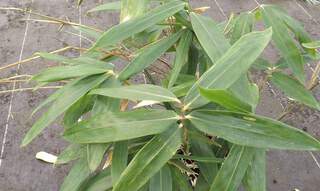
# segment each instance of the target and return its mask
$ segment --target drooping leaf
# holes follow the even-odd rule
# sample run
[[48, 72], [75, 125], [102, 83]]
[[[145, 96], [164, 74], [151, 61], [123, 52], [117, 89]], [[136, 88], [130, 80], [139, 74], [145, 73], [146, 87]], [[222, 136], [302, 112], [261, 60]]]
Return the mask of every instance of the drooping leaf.
[[179, 147], [181, 143], [181, 129], [176, 125], [172, 126], [166, 131], [156, 136], [141, 149], [135, 156], [121, 175], [119, 180], [115, 186], [114, 185], [113, 191], [120, 191], [125, 190], [136, 191], [141, 187], [154, 175], [158, 172], [175, 153]]
[[119, 179], [121, 174], [125, 169], [127, 167], [128, 159], [128, 141], [119, 141], [121, 142], [117, 142], [114, 144], [114, 148], [112, 158], [112, 165], [111, 167], [112, 181], [114, 185]]
[[183, 33], [181, 38], [177, 47], [176, 55], [172, 71], [170, 75], [170, 78], [168, 86], [170, 88], [174, 85], [183, 67], [186, 63], [188, 59], [188, 54], [190, 46], [192, 42], [193, 35], [191, 31], [188, 30]]
[[92, 29], [84, 28], [86, 27], [77, 26], [73, 26], [73, 28], [88, 36], [89, 37], [94, 37], [92, 38], [97, 39], [103, 34]]
[[53, 105], [49, 108], [47, 112], [42, 115], [34, 124], [32, 127], [25, 136], [23, 140], [21, 146], [25, 146], [33, 140], [36, 136], [40, 134], [43, 129], [53, 122], [59, 116], [80, 99], [89, 91], [93, 88], [94, 88], [108, 78], [110, 76], [108, 76], [104, 74], [102, 75], [97, 75], [88, 77], [81, 80], [71, 86], [67, 89], [62, 92], [59, 96], [53, 103]]
[[245, 188], [246, 191], [266, 191], [266, 151], [263, 149], [255, 149], [255, 150], [252, 161], [250, 162], [247, 170], [243, 180], [243, 184]]
[[301, 44], [306, 48], [311, 49], [315, 49], [320, 48], [320, 41], [312, 41], [314, 42], [305, 43]]
[[[79, 143], [105, 143], [124, 140], [146, 136], [160, 133], [164, 131], [177, 121], [178, 117], [175, 113], [171, 111], [159, 110], [153, 110], [149, 111], [141, 110], [140, 111], [120, 112], [109, 112], [97, 115], [87, 120], [81, 122], [66, 130], [64, 134], [64, 138], [72, 142]], [[105, 123], [106, 120], [109, 123]]]
[[264, 22], [267, 27], [272, 27], [273, 31], [273, 35], [272, 38], [280, 52], [280, 53], [284, 58], [294, 74], [300, 82], [304, 83], [303, 82], [305, 81], [304, 69], [303, 67], [304, 63], [303, 57], [301, 55], [301, 53], [295, 43], [290, 34], [286, 25], [283, 21], [281, 16], [279, 16], [278, 11], [279, 13], [279, 8], [271, 5], [262, 5], [261, 8], [261, 14]]
[[231, 150], [220, 169], [213, 183], [210, 188], [210, 191], [222, 191], [220, 190], [228, 191], [232, 191], [237, 190], [240, 184], [242, 179], [245, 174], [249, 164], [252, 159], [254, 153], [254, 149], [252, 148], [241, 146], [234, 145], [231, 149]]
[[209, 102], [200, 96], [198, 90], [198, 86], [206, 88], [223, 89], [227, 89], [245, 73], [254, 62], [257, 58], [262, 52], [269, 42], [271, 38], [272, 34], [272, 29], [268, 29], [261, 32], [252, 32], [248, 34], [241, 37], [208, 71], [204, 73], [198, 81], [194, 85], [190, 90], [187, 95], [184, 101], [187, 104], [184, 109], [188, 109], [199, 107]]
[[280, 72], [274, 72], [271, 79], [273, 84], [275, 85], [284, 92], [287, 96], [310, 107], [320, 110], [320, 104], [312, 94], [312, 93], [305, 88], [301, 83], [293, 78], [286, 75]]
[[164, 165], [160, 170], [160, 171], [153, 176], [150, 180], [149, 189], [149, 191], [172, 191], [172, 178], [171, 171], [168, 165]]
[[320, 142], [308, 134], [298, 129], [277, 121], [264, 117], [247, 114], [223, 111], [205, 110], [201, 111], [194, 111], [187, 117], [196, 128], [206, 133], [220, 137], [235, 144], [263, 148], [285, 149], [298, 150], [320, 150]]
[[132, 76], [138, 73], [143, 71], [145, 68], [149, 66], [175, 43], [180, 37], [182, 33], [181, 31], [179, 32], [174, 34], [168, 37], [162, 39], [151, 44], [139, 51], [138, 55], [120, 72], [119, 77], [120, 80], [126, 80]]
[[146, 100], [150, 101], [167, 102], [180, 102], [176, 96], [173, 93], [166, 89], [159, 86], [148, 84], [138, 84], [140, 85], [120, 86], [122, 87], [109, 88], [97, 89], [90, 92], [90, 94], [96, 94], [111, 97], [125, 99], [133, 100], [134, 101], [139, 100], [137, 101]]
[[102, 4], [91, 9], [86, 13], [89, 13], [101, 11], [115, 11], [120, 10], [121, 6], [121, 2], [120, 1], [116, 1], [114, 2], [110, 2], [103, 4]]
[[83, 159], [79, 159], [74, 165], [70, 171], [68, 175], [64, 180], [63, 184], [61, 186], [60, 191], [76, 191], [80, 188], [82, 181], [83, 181], [90, 175], [90, 171], [87, 164], [86, 160], [82, 158]]
[[245, 103], [244, 103], [232, 94], [233, 93], [226, 91], [228, 90], [209, 89], [205, 89], [200, 87], [200, 95], [204, 97], [210, 101], [218, 104], [222, 106], [231, 111], [248, 112], [252, 111], [251, 110], [251, 106]]
[[99, 64], [95, 64], [94, 63], [90, 64], [84, 64], [72, 66], [60, 66], [47, 69], [41, 72], [32, 78], [32, 80], [35, 80], [39, 82], [52, 82], [67, 79], [84, 76], [88, 76], [98, 74], [110, 72], [113, 68], [113, 65], [107, 63], [103, 65]]
[[109, 47], [118, 43], [137, 33], [141, 32], [150, 27], [156, 24], [170, 16], [174, 15], [177, 12], [183, 9], [186, 3], [176, 0], [165, 4], [150, 11], [144, 15], [129, 20], [113, 27], [107, 31], [99, 38], [95, 44], [91, 49], [91, 51], [103, 48]]

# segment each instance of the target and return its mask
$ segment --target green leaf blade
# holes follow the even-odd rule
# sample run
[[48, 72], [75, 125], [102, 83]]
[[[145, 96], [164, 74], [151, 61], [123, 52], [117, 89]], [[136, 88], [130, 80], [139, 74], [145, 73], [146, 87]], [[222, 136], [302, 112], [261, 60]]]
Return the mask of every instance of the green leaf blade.
[[297, 150], [320, 150], [320, 143], [319, 141], [303, 131], [280, 122], [264, 117], [247, 114], [223, 111], [205, 110], [201, 111], [194, 111], [186, 118], [189, 118], [192, 124], [199, 130], [209, 134], [221, 137], [235, 144], [260, 148], [265, 148]]

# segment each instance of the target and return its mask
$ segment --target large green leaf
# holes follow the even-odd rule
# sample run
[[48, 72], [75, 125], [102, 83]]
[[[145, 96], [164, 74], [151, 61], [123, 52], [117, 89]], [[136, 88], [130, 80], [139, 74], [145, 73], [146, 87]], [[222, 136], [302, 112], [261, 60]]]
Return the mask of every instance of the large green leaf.
[[102, 35], [91, 49], [91, 50], [96, 50], [100, 48], [104, 48], [109, 47], [118, 43], [126, 39], [135, 34], [143, 31], [148, 28], [173, 15], [184, 8], [185, 3], [181, 1], [176, 0], [171, 2], [170, 2], [163, 5], [154, 9], [142, 16], [137, 17], [126, 22], [124, 22], [111, 28]]
[[106, 191], [112, 188], [112, 178], [110, 172], [110, 168], [106, 168], [96, 175], [91, 177], [82, 183], [80, 189], [79, 187], [79, 191]]
[[221, 32], [218, 28], [217, 24], [211, 19], [207, 17], [203, 16], [193, 13], [190, 14], [191, 20], [194, 31], [201, 45], [204, 49], [207, 54], [210, 58], [212, 62], [216, 62], [221, 56], [225, 54], [225, 50], [226, 52], [230, 47], [230, 45], [228, 41]]
[[200, 95], [204, 97], [210, 101], [218, 104], [224, 107], [229, 110], [233, 111], [246, 112], [250, 112], [251, 110], [251, 106], [245, 103], [244, 103], [236, 97], [230, 92], [226, 91], [228, 90], [207, 89], [201, 88], [200, 86]]
[[255, 149], [254, 153], [253, 158], [249, 165], [244, 178], [243, 180], [243, 184], [245, 188], [246, 191], [266, 191], [266, 151], [263, 149]]
[[180, 102], [180, 101], [173, 93], [166, 89], [159, 86], [148, 84], [140, 84], [138, 85], [123, 86], [119, 87], [111, 88], [96, 89], [90, 92], [90, 94], [96, 94], [111, 97], [125, 99], [127, 99], [135, 101], [147, 100], [151, 101], [166, 102]]
[[198, 85], [205, 88], [218, 89], [227, 89], [243, 75], [260, 55], [271, 39], [272, 33], [271, 28], [261, 32], [252, 32], [241, 37], [209, 70], [205, 72], [189, 91], [184, 101], [187, 104], [184, 109], [189, 109], [199, 107], [209, 102], [200, 96], [198, 90]]
[[104, 73], [111, 72], [113, 68], [113, 65], [107, 63], [102, 65], [100, 64], [96, 64], [92, 63], [94, 64], [83, 64], [71, 66], [60, 66], [47, 69], [38, 74], [31, 79], [40, 82], [52, 82], [67, 79], [78, 77]]
[[87, 156], [87, 160], [89, 169], [93, 172], [98, 168], [101, 163], [106, 152], [110, 146], [109, 144], [102, 144], [98, 143], [100, 144], [87, 144], [87, 151], [86, 149]]
[[278, 12], [280, 11], [279, 8], [271, 5], [262, 5], [261, 8], [261, 14], [264, 22], [267, 27], [272, 27], [273, 30], [273, 34], [272, 38], [280, 52], [288, 64], [294, 74], [299, 80], [300, 82], [304, 82], [305, 80], [304, 71], [303, 64], [304, 66], [304, 61], [300, 51], [296, 45], [290, 34], [286, 25], [281, 16]]
[[88, 77], [81, 80], [64, 90], [54, 102], [47, 112], [42, 115], [35, 123], [25, 136], [22, 142], [22, 146], [25, 146], [33, 140], [36, 136], [40, 134], [43, 129], [53, 122], [59, 116], [80, 99], [89, 91], [94, 88], [105, 80], [110, 76], [104, 74], [102, 75], [97, 75]]
[[213, 135], [221, 137], [231, 142], [236, 144], [262, 148], [286, 149], [299, 150], [320, 150], [320, 142], [308, 134], [298, 129], [277, 121], [264, 117], [247, 114], [223, 111], [205, 110], [200, 111], [194, 111], [187, 117], [195, 127], [204, 132]]
[[189, 49], [191, 45], [193, 37], [193, 35], [191, 31], [188, 30], [184, 32], [181, 38], [177, 47], [175, 60], [174, 63], [172, 71], [170, 75], [170, 78], [168, 86], [170, 88], [174, 85], [183, 67], [186, 63], [188, 59], [188, 55]]
[[70, 171], [68, 175], [64, 180], [63, 184], [61, 186], [60, 191], [77, 191], [80, 187], [82, 182], [90, 175], [90, 171], [87, 165], [87, 164], [86, 160], [82, 158], [83, 159], [79, 159], [74, 165]]
[[287, 96], [310, 107], [320, 110], [320, 105], [318, 101], [315, 98], [310, 91], [309, 91], [298, 81], [280, 72], [274, 72], [271, 79], [273, 84], [275, 85], [284, 92]]
[[153, 110], [149, 111], [143, 110], [138, 111], [122, 112], [109, 112], [100, 114], [93, 117], [87, 120], [83, 121], [76, 125], [66, 130], [64, 134], [64, 138], [72, 142], [81, 143], [104, 143], [125, 140], [161, 133], [167, 129], [178, 120], [178, 116], [172, 111], [160, 110]]
[[168, 165], [166, 165], [162, 167], [159, 172], [154, 175], [150, 180], [149, 189], [149, 191], [172, 191], [172, 178], [171, 171]]
[[161, 134], [156, 136], [149, 142], [137, 153], [128, 166], [122, 174], [117, 184], [114, 186], [113, 191], [122, 191], [126, 190], [135, 191], [141, 187], [154, 175], [158, 172], [175, 153], [180, 146], [181, 142], [181, 129], [177, 125], [173, 125], [166, 131]]
[[252, 31], [252, 29], [254, 25], [255, 20], [254, 15], [252, 12], [243, 12], [245, 13], [241, 13], [233, 22], [234, 22], [230, 36], [231, 36], [231, 44], [233, 44], [244, 35]]
[[119, 179], [121, 174], [125, 169], [127, 167], [128, 159], [128, 141], [115, 142], [112, 157], [112, 165], [111, 167], [112, 181], [114, 185]]
[[64, 164], [69, 162], [73, 160], [75, 160], [83, 156], [84, 150], [85, 152], [85, 147], [82, 145], [75, 144], [71, 144], [65, 149], [61, 152], [56, 161], [55, 164]]
[[149, 66], [155, 61], [166, 51], [179, 39], [182, 33], [181, 31], [179, 32], [174, 34], [168, 37], [164, 38], [149, 45], [140, 50], [137, 56], [120, 72], [119, 77], [120, 80], [125, 80], [138, 73], [143, 71], [145, 68]]
[[249, 164], [252, 159], [254, 153], [254, 149], [252, 148], [242, 146], [238, 146], [234, 145], [231, 150], [220, 169], [213, 183], [210, 188], [210, 191], [232, 191], [237, 190], [240, 184], [242, 179], [245, 174]]

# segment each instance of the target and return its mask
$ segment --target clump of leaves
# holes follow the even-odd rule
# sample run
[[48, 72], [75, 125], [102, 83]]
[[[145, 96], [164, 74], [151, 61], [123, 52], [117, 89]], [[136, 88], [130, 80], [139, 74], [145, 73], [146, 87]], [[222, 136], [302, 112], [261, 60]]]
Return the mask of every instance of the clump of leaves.
[[[51, 104], [48, 110], [33, 126], [24, 138], [22, 145], [28, 145], [48, 125], [64, 114], [63, 123], [64, 129], [63, 138], [70, 142], [70, 146], [63, 151], [55, 163], [60, 164], [76, 161], [61, 187], [61, 191], [86, 190], [110, 190], [117, 191], [156, 190], [171, 191], [208, 190], [213, 191], [236, 190], [242, 183], [247, 191], [266, 191], [266, 150], [271, 149], [306, 150], [312, 151], [320, 149], [319, 141], [302, 131], [279, 121], [254, 114], [259, 100], [259, 87], [250, 79], [253, 70], [258, 70], [267, 75], [263, 83], [271, 82], [293, 100], [319, 110], [320, 105], [309, 90], [315, 86], [313, 80], [309, 89], [305, 87], [306, 81], [304, 66], [308, 60], [319, 60], [319, 42], [313, 41], [302, 25], [280, 8], [272, 5], [262, 5], [251, 11], [232, 17], [227, 21], [219, 23], [200, 14], [203, 9], [193, 10], [186, 2], [177, 0], [159, 1], [151, 6], [148, 0], [142, 1], [125, 0], [99, 6], [89, 12], [121, 9], [121, 23], [102, 33], [78, 27], [83, 33], [97, 39], [89, 50], [77, 58], [69, 58], [40, 52], [42, 57], [61, 62], [62, 66], [50, 68], [32, 78], [42, 84], [67, 80], [67, 84], [53, 94], [35, 110]], [[175, 56], [170, 69], [160, 86], [148, 70], [153, 63], [160, 65], [158, 61], [165, 52]], [[263, 58], [262, 54], [271, 41], [276, 46], [282, 58], [276, 63], [270, 63]], [[134, 84], [130, 79], [142, 72], [148, 77], [150, 84]], [[117, 69], [109, 62], [119, 59], [128, 64], [122, 69]], [[256, 22], [263, 22], [266, 29], [256, 30]], [[128, 102], [133, 102], [134, 108], [127, 109]]]

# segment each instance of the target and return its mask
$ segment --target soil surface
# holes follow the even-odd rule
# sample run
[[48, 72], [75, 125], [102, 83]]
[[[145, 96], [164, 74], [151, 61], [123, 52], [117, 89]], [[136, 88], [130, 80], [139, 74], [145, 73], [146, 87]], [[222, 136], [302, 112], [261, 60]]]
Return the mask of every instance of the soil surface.
[[[61, 138], [61, 128], [58, 121], [45, 130], [35, 141], [25, 148], [19, 148], [22, 138], [38, 116], [30, 117], [30, 114], [36, 106], [48, 96], [54, 90], [40, 90], [35, 92], [29, 91], [0, 94], [0, 148], [5, 137], [0, 169], [0, 191], [57, 191], [70, 166], [62, 166], [54, 167], [35, 159], [35, 154], [40, 151], [44, 151], [58, 155], [66, 144]], [[80, 46], [79, 36], [73, 35], [66, 32], [78, 33], [69, 28], [59, 32], [59, 26], [46, 23], [31, 21], [26, 24], [29, 15], [11, 11], [0, 11], [0, 67], [17, 61], [21, 58], [27, 58], [37, 51], [52, 51], [67, 46]], [[285, 151], [268, 151], [268, 191], [291, 191], [297, 189], [304, 191], [318, 191], [320, 186], [320, 169], [314, 159], [320, 160], [320, 153], [299, 152]], [[105, 29], [117, 23], [119, 18], [117, 13], [104, 13], [94, 14], [95, 18], [84, 15], [87, 10], [104, 1], [98, 0], [85, 0], [81, 9], [77, 8], [75, 0], [25, 0], [0, 0], [0, 7], [10, 7], [29, 8], [37, 12], [59, 18], [91, 25]], [[311, 33], [314, 38], [320, 39], [320, 9], [299, 1], [300, 5], [294, 0], [273, 0], [263, 1], [259, 0], [260, 3], [274, 3], [282, 6], [294, 17], [304, 23], [306, 30]], [[254, 0], [191, 0], [194, 7], [208, 6], [212, 7], [205, 13], [218, 21], [223, 21], [229, 14], [254, 9], [257, 5]], [[320, 139], [320, 112], [301, 106], [297, 106], [292, 114], [285, 118], [285, 122], [300, 128]], [[288, 104], [283, 95], [272, 87], [265, 88], [257, 113], [271, 117], [277, 117], [283, 108]], [[20, 74], [33, 74], [54, 63], [38, 59], [21, 67], [0, 71], [0, 79]], [[266, 55], [272, 60], [276, 60], [278, 57], [274, 49], [270, 48]], [[12, 84], [6, 84], [0, 83], [0, 91], [13, 89]], [[320, 87], [314, 89], [314, 93], [320, 101]], [[31, 87], [23, 83], [17, 83], [15, 88]], [[89, 43], [84, 38], [81, 42], [81, 46], [86, 47]], [[77, 56], [78, 52], [70, 52], [66, 55]], [[310, 73], [311, 69], [309, 67], [305, 69]], [[310, 63], [312, 68], [316, 63]]]

